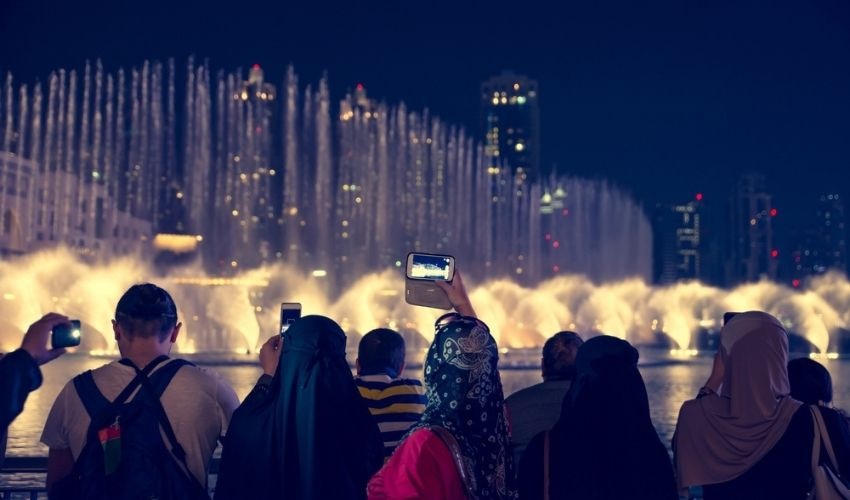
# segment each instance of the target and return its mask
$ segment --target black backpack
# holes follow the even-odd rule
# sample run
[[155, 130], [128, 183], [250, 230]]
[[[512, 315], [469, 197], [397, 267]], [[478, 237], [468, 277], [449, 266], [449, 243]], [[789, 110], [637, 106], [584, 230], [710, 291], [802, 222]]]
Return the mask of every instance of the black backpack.
[[[135, 368], [137, 375], [112, 403], [105, 398], [95, 385], [91, 370], [74, 377], [74, 386], [91, 419], [86, 443], [69, 476], [55, 483], [50, 493], [50, 499], [210, 499], [206, 490], [188, 469], [185, 452], [177, 440], [160, 400], [162, 394], [181, 366], [193, 364], [185, 360], [175, 359], [152, 374], [153, 369], [169, 357], [161, 355], [141, 370], [125, 358], [120, 363]], [[161, 426], [171, 446], [171, 453], [163, 441], [160, 431]], [[116, 437], [117, 432], [121, 438], [104, 446], [102, 440]], [[125, 402], [138, 387], [138, 394], [129, 402]], [[116, 454], [121, 457], [115, 461]]]

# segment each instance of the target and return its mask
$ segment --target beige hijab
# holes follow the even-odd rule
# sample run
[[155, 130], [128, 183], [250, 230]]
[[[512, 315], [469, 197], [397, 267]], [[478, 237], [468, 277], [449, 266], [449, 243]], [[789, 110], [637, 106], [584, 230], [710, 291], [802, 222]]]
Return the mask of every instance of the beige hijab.
[[790, 388], [787, 371], [788, 351], [788, 335], [778, 319], [764, 312], [753, 311], [736, 315], [721, 330], [721, 342], [725, 352], [725, 377], [719, 394], [685, 402], [680, 411], [674, 442], [674, 448], [679, 482], [681, 487], [721, 483], [734, 479], [747, 471], [769, 452], [782, 437], [794, 414], [802, 404], [790, 398]]

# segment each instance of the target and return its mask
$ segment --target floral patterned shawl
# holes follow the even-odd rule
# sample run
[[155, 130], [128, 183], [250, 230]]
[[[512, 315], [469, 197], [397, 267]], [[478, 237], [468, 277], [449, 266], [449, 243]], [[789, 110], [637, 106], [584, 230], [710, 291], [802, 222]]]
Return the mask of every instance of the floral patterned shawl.
[[485, 324], [473, 318], [461, 317], [438, 329], [425, 361], [425, 380], [428, 402], [420, 421], [411, 428], [408, 435], [417, 429], [439, 426], [449, 431], [458, 442], [472, 493], [479, 499], [510, 499], [517, 498], [513, 460], [504, 410], [503, 390], [498, 369], [498, 351], [496, 343]]

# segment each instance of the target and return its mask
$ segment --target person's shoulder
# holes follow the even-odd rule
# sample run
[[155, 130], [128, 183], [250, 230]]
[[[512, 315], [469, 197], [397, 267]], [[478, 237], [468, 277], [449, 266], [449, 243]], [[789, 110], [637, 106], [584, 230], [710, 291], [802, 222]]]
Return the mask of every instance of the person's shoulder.
[[415, 387], [424, 387], [421, 381], [417, 379], [398, 378], [392, 381], [388, 385], [388, 387], [398, 387], [402, 386]]
[[540, 382], [540, 383], [521, 389], [515, 392], [506, 398], [506, 403], [510, 404], [514, 404], [522, 401], [529, 398], [535, 398], [535, 395], [540, 392], [544, 385], [544, 382]]
[[[192, 384], [205, 391], [215, 392], [221, 384], [227, 385], [219, 374], [213, 370], [209, 370], [191, 363], [187, 362], [175, 372], [174, 380], [182, 384]], [[172, 362], [178, 360], [185, 361], [180, 358], [175, 358]]]

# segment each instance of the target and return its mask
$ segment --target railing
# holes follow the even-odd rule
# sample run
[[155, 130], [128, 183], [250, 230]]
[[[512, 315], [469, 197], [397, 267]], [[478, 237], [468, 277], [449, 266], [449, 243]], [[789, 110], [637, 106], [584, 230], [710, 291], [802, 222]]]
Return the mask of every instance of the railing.
[[[7, 456], [3, 462], [2, 470], [0, 468], [0, 482], [7, 483], [7, 476], [14, 474], [46, 474], [47, 468], [47, 457], [9, 457]], [[13, 486], [0, 486], [0, 499], [5, 500], [25, 499], [34, 500], [47, 498], [47, 492], [43, 480], [37, 485]], [[209, 472], [210, 475], [217, 475], [219, 466], [219, 458], [213, 458], [210, 463]]]

